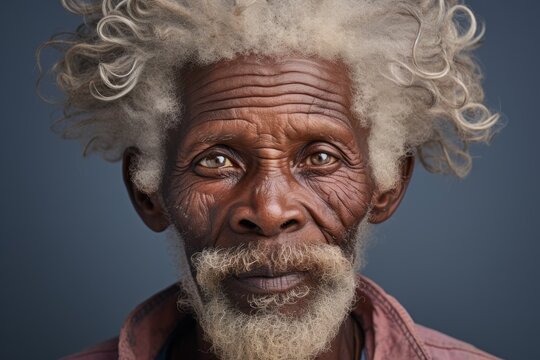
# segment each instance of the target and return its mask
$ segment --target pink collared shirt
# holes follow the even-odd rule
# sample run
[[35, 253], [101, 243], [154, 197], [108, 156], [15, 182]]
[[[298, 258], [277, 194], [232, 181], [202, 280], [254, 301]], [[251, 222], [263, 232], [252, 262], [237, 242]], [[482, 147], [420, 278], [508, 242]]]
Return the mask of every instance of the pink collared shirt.
[[[414, 323], [409, 315], [396, 299], [384, 292], [380, 287], [370, 280], [361, 276], [358, 283], [357, 292], [358, 301], [351, 315], [363, 329], [364, 337], [364, 351], [367, 360], [414, 360], [418, 359], [455, 360], [463, 360], [498, 359], [470, 345], [433, 330]], [[180, 291], [178, 286], [173, 285], [155, 295], [140, 305], [129, 315], [122, 328], [119, 337], [100, 344], [74, 355], [67, 357], [61, 360], [154, 360], [171, 333], [182, 320], [191, 315], [177, 311], [176, 302]]]

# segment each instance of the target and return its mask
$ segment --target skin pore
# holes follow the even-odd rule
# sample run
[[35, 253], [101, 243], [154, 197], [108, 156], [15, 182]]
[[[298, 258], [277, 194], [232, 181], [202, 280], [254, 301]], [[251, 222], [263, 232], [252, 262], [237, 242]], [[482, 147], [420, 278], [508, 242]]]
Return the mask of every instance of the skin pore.
[[[413, 157], [406, 158], [402, 165], [403, 181], [392, 191], [380, 192], [371, 177], [367, 144], [368, 130], [359, 126], [350, 111], [351, 85], [346, 68], [341, 63], [301, 58], [268, 58], [241, 57], [200, 68], [187, 68], [181, 71], [183, 112], [180, 126], [170, 133], [167, 149], [167, 160], [160, 194], [145, 194], [137, 190], [130, 179], [129, 168], [136, 155], [134, 150], [127, 150], [124, 157], [124, 175], [133, 204], [145, 223], [155, 231], [161, 231], [172, 224], [184, 238], [187, 258], [207, 248], [233, 248], [253, 243], [276, 247], [292, 244], [318, 245], [326, 244], [338, 247], [352, 259], [354, 251], [354, 234], [360, 223], [369, 213], [372, 224], [382, 222], [393, 214], [405, 192], [413, 167]], [[274, 272], [268, 268], [258, 268], [252, 271], [225, 278], [223, 284], [227, 297], [236, 308], [246, 314], [250, 313], [249, 295], [285, 292], [302, 285], [313, 286], [316, 279], [309, 272], [289, 271]], [[351, 318], [346, 318], [332, 342], [329, 350], [319, 355], [318, 359], [352, 359], [358, 346], [351, 339], [361, 339], [358, 327]], [[201, 329], [197, 328], [198, 359], [211, 359], [216, 357], [207, 351], [210, 345], [202, 339]], [[283, 306], [278, 311], [293, 316], [300, 312], [311, 297]], [[186, 354], [185, 342], [176, 344], [175, 352]]]

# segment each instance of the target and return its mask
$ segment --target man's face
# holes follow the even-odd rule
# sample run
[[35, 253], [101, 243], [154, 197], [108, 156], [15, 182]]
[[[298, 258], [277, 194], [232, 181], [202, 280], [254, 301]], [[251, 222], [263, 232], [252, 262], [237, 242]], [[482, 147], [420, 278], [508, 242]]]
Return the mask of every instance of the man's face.
[[[267, 326], [277, 328], [275, 314], [317, 317], [320, 324], [310, 327], [334, 335], [352, 300], [354, 292], [354, 249], [359, 224], [366, 217], [374, 190], [367, 159], [367, 130], [360, 128], [350, 112], [351, 88], [346, 69], [339, 63], [290, 58], [280, 60], [242, 58], [202, 68], [185, 69], [182, 74], [184, 111], [181, 126], [170, 135], [162, 194], [173, 225], [183, 238], [188, 259], [192, 259], [191, 270], [209, 309], [216, 304], [216, 319], [208, 320], [209, 326], [223, 317], [221, 303], [234, 314], [223, 326], [229, 326], [239, 318], [245, 317], [241, 327], [248, 327], [254, 315], [266, 314]], [[297, 336], [302, 332], [287, 322], [278, 333], [282, 334], [288, 327], [294, 331], [277, 341], [281, 343], [296, 335], [296, 348], [306, 342]], [[331, 304], [334, 296], [341, 296], [336, 311]], [[325, 343], [317, 333], [312, 333], [315, 343]], [[218, 327], [214, 332], [218, 337], [226, 331]], [[247, 349], [236, 349], [237, 353], [246, 354]], [[263, 318], [259, 317], [256, 323], [263, 323]]]
[[[163, 196], [175, 226], [184, 237], [188, 257], [206, 248], [228, 248], [255, 242], [278, 246], [285, 244], [328, 244], [338, 246], [348, 255], [352, 255], [353, 246], [350, 242], [358, 225], [367, 213], [373, 191], [367, 156], [367, 130], [356, 126], [350, 110], [351, 88], [346, 69], [340, 64], [302, 59], [260, 60], [247, 58], [219, 63], [208, 67], [184, 70], [182, 80], [185, 85], [182, 90], [184, 112], [180, 128], [170, 138]], [[242, 305], [241, 299], [252, 292], [282, 291], [292, 284], [305, 280], [303, 275], [280, 279], [261, 272], [260, 277], [230, 280], [231, 297]]]

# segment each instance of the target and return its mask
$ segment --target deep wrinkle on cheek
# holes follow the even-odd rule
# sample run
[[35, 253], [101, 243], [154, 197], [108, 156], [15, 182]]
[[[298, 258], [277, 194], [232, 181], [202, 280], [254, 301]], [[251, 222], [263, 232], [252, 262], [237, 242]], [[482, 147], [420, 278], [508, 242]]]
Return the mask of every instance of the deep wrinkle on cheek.
[[226, 208], [231, 199], [231, 194], [242, 178], [243, 170], [237, 169], [233, 172], [226, 173], [221, 177], [211, 177], [199, 175], [195, 169], [198, 164], [181, 160], [189, 164], [182, 167], [181, 171], [171, 172], [170, 176], [172, 180], [167, 192], [168, 198], [174, 199], [171, 210], [177, 214], [177, 225], [182, 229], [189, 229], [190, 236], [203, 239], [204, 238], [203, 242], [207, 245], [214, 245], [216, 235], [213, 230], [222, 226], [216, 222], [224, 220], [218, 216], [219, 211]]
[[371, 183], [364, 172], [342, 167], [328, 176], [317, 176], [309, 177], [304, 180], [306, 186], [310, 188], [313, 193], [321, 199], [327, 208], [334, 212], [344, 228], [351, 226], [357, 219], [364, 217], [367, 212], [369, 205], [369, 195], [371, 191]]
[[[181, 230], [182, 233], [189, 234], [190, 238], [197, 239], [207, 239], [207, 234], [211, 233], [213, 224], [210, 220], [212, 209], [215, 209], [216, 199], [215, 194], [201, 192], [196, 190], [192, 191], [188, 191], [182, 194], [178, 194], [173, 210], [177, 227]], [[200, 244], [204, 246], [209, 244]]]

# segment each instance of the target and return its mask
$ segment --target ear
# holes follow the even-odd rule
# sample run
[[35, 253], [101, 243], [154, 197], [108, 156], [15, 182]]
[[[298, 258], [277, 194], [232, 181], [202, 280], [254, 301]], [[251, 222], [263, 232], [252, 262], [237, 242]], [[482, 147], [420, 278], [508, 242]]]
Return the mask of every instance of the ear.
[[170, 224], [157, 193], [148, 194], [139, 190], [133, 181], [131, 172], [140, 153], [136, 148], [131, 147], [125, 150], [123, 156], [123, 164], [122, 168], [124, 181], [131, 201], [138, 214], [147, 226], [154, 231], [161, 232], [165, 230]]
[[400, 180], [396, 186], [392, 189], [382, 192], [377, 189], [374, 193], [372, 199], [372, 208], [369, 222], [375, 224], [382, 223], [392, 216], [397, 209], [404, 196], [413, 172], [415, 160], [412, 154], [402, 158], [400, 166]]

